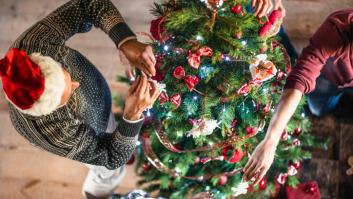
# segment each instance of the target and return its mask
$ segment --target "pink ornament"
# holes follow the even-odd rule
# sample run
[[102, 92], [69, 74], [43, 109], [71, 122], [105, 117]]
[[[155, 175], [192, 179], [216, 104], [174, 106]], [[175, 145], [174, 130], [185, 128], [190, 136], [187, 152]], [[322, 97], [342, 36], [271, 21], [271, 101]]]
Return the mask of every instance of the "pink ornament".
[[201, 61], [201, 56], [193, 53], [189, 53], [188, 58], [188, 62], [190, 66], [196, 69], [198, 69], [200, 65]]
[[213, 52], [211, 48], [207, 46], [205, 46], [199, 49], [199, 51], [201, 56], [211, 57], [213, 54]]
[[164, 91], [162, 91], [159, 97], [159, 101], [161, 105], [162, 103], [162, 106], [165, 102], [169, 101], [169, 98], [166, 92]]
[[178, 108], [180, 106], [181, 102], [181, 95], [180, 94], [176, 94], [170, 97], [170, 101]]

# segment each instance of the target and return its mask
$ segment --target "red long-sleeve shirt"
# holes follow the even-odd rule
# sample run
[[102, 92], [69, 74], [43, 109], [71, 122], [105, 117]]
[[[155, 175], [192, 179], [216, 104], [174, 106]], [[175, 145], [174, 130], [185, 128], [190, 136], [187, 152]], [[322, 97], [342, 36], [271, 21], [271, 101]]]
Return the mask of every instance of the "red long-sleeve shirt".
[[296, 66], [292, 70], [286, 82], [285, 89], [297, 89], [304, 93], [308, 93], [315, 89], [316, 84], [315, 80], [321, 73], [331, 82], [341, 88], [353, 87], [353, 9], [345, 9], [333, 13], [327, 18], [310, 40], [310, 44], [305, 48], [304, 48]]

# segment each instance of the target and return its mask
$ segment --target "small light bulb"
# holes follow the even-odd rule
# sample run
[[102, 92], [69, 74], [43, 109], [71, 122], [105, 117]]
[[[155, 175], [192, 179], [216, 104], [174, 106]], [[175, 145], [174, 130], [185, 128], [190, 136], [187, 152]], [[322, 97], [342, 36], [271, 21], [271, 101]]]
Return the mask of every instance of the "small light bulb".
[[225, 59], [226, 61], [230, 61], [230, 57], [228, 56], [226, 56]]
[[304, 118], [306, 116], [305, 113], [302, 113], [301, 116], [302, 117]]
[[169, 49], [169, 46], [167, 45], [166, 45], [162, 48], [166, 51], [170, 50]]
[[247, 41], [244, 40], [240, 43], [244, 46], [247, 45]]
[[140, 140], [139, 142], [138, 140], [136, 143], [137, 146], [140, 146], [141, 144]]
[[193, 99], [196, 100], [199, 98], [196, 96], [194, 96]]
[[204, 39], [201, 35], [197, 35], [196, 38], [196, 40], [202, 41]]
[[151, 116], [151, 113], [149, 109], [146, 114], [148, 118], [149, 117]]

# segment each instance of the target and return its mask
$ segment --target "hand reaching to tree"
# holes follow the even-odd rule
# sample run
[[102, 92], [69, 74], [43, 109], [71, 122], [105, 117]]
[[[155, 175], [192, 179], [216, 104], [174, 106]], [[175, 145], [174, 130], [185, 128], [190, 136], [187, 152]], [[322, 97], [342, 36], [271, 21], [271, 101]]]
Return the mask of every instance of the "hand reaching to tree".
[[258, 184], [265, 175], [271, 166], [273, 162], [276, 148], [276, 144], [266, 140], [263, 140], [256, 148], [253, 152], [248, 162], [244, 168], [244, 175], [243, 177], [245, 181], [248, 181], [255, 177], [255, 179], [253, 184], [255, 185]]
[[149, 81], [147, 77], [143, 75], [138, 77], [131, 87], [130, 87], [128, 96], [127, 97], [125, 102], [125, 106], [123, 115], [125, 119], [132, 120], [136, 120], [140, 119], [143, 112], [143, 111], [154, 103], [158, 97], [159, 93], [156, 83], [153, 81]]
[[146, 44], [140, 42], [135, 39], [134, 39], [124, 42], [120, 47], [120, 49], [126, 57], [132, 66], [135, 66], [149, 76], [155, 76], [156, 72], [155, 67], [156, 61], [155, 57], [153, 53], [152, 47]]
[[261, 17], [262, 17], [269, 13], [273, 9], [275, 10], [280, 9], [282, 12], [283, 17], [285, 16], [285, 12], [286, 12], [283, 6], [282, 1], [283, 0], [252, 0], [252, 5], [251, 5], [253, 9], [256, 8], [255, 13], [256, 16]]

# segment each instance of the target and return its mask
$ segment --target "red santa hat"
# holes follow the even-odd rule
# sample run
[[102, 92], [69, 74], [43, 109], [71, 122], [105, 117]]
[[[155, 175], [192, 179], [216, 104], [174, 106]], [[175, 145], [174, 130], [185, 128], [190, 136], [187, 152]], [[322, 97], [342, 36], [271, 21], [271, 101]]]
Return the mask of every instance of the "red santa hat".
[[61, 103], [61, 98], [65, 88], [65, 77], [63, 69], [60, 63], [47, 56], [43, 56], [39, 53], [33, 53], [29, 56], [22, 50], [14, 48], [11, 48], [6, 55], [4, 59], [0, 60], [0, 74], [6, 98], [19, 110], [24, 113], [34, 116], [39, 116], [49, 114], [59, 107]]

